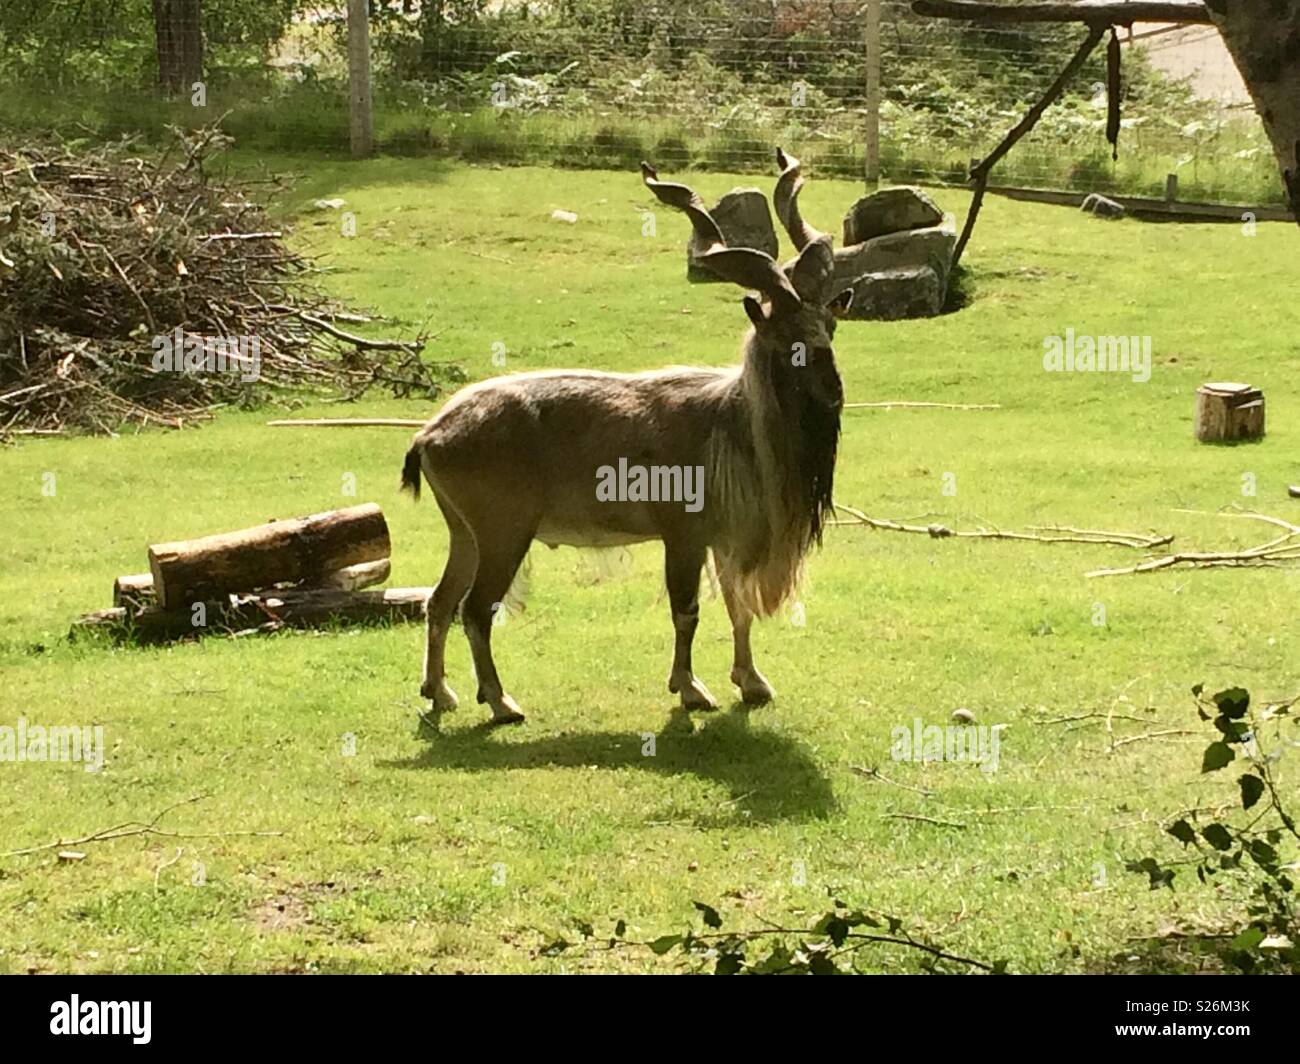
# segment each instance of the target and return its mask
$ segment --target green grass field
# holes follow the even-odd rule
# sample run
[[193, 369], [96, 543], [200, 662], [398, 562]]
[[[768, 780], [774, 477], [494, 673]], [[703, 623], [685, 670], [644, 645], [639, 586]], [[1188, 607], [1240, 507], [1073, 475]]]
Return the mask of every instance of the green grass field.
[[[672, 634], [657, 545], [638, 546], [614, 566], [574, 551], [534, 548], [529, 607], [496, 631], [497, 665], [529, 718], [521, 728], [484, 731], [461, 630], [449, 639], [448, 676], [463, 701], [436, 738], [417, 732], [422, 626], [299, 633], [141, 649], [66, 638], [75, 615], [107, 605], [113, 577], [145, 568], [145, 545], [363, 501], [381, 503], [393, 533], [395, 586], [435, 582], [446, 542], [437, 507], [398, 495], [405, 431], [267, 429], [268, 411], [226, 413], [195, 431], [30, 442], [0, 451], [0, 724], [103, 725], [108, 759], [97, 774], [76, 764], [0, 763], [0, 851], [77, 838], [203, 794], [160, 822], [183, 837], [139, 836], [77, 846], [86, 859], [63, 864], [53, 850], [0, 859], [0, 971], [482, 971], [671, 970], [683, 962], [639, 948], [542, 951], [547, 942], [626, 919], [629, 939], [648, 940], [698, 922], [692, 899], [717, 904], [730, 928], [799, 921], [823, 912], [830, 887], [848, 902], [898, 916], [955, 952], [1030, 972], [1175, 969], [1198, 963], [1179, 938], [1240, 924], [1242, 897], [1228, 880], [1206, 888], [1184, 871], [1171, 895], [1122, 868], [1134, 856], [1183, 857], [1160, 826], [1175, 810], [1235, 800], [1235, 775], [1199, 775], [1204, 733], [1187, 690], [1197, 680], [1277, 698], [1300, 691], [1296, 570], [1203, 570], [1086, 580], [1087, 571], [1141, 560], [1127, 548], [951, 539], [835, 527], [811, 562], [801, 610], [759, 626], [754, 647], [779, 699], [760, 711], [729, 708], [729, 629], [720, 599], [704, 602], [695, 667], [725, 708], [685, 720], [665, 689]], [[1300, 311], [1294, 299], [1295, 227], [1107, 223], [1061, 208], [989, 200], [966, 256], [966, 309], [928, 321], [844, 324], [835, 346], [849, 401], [908, 400], [1002, 404], [1000, 411], [847, 410], [835, 494], [871, 515], [969, 528], [1054, 524], [1175, 533], [1181, 550], [1250, 545], [1270, 537], [1266, 525], [1180, 511], [1242, 506], [1300, 522], [1285, 485], [1300, 481]], [[641, 235], [651, 198], [633, 173], [479, 169], [391, 157], [366, 163], [242, 158], [307, 173], [280, 209], [296, 222], [294, 243], [326, 258], [333, 293], [392, 318], [386, 329], [437, 333], [427, 357], [458, 362], [472, 379], [494, 374], [493, 345], [504, 344], [507, 371], [568, 366], [622, 369], [730, 361], [745, 323], [738, 289], [684, 283], [685, 219], [659, 210], [654, 238]], [[1002, 731], [999, 769], [891, 761], [891, 729], [946, 722], [959, 706]], [[1248, 380], [1268, 395], [1269, 436], [1256, 446], [1212, 447], [1191, 440], [1195, 387], [1206, 380]], [[1147, 384], [1118, 373], [1045, 373], [1044, 337], [1075, 334], [1151, 336], [1154, 360]], [[802, 198], [805, 217], [833, 232], [857, 188], [813, 176]], [[306, 405], [299, 414], [427, 416], [433, 404], [375, 399], [350, 406]], [[887, 946], [861, 956], [867, 970], [914, 971], [916, 954]], [[327, 194], [345, 197], [359, 233], [342, 237], [337, 216], [306, 209]], [[708, 201], [736, 182], [717, 174], [691, 178]], [[1044, 720], [1113, 710], [1123, 719], [1050, 724]], [[962, 217], [968, 197], [945, 189], [940, 206]], [[899, 786], [870, 780], [852, 767], [876, 767]], [[1111, 741], [1166, 730], [1187, 731], [1116, 746]], [[576, 226], [549, 220], [556, 207], [578, 212]]]

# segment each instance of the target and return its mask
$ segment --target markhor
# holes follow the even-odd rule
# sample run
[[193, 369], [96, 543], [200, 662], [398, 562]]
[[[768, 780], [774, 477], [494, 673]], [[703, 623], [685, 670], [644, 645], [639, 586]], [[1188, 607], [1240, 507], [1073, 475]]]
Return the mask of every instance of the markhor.
[[116, 1002], [80, 1001], [79, 995], [72, 993], [70, 1002], [56, 1001], [51, 1004], [50, 1032], [55, 1035], [131, 1035], [134, 1044], [149, 1044], [151, 1037], [151, 1002]]
[[692, 466], [629, 466], [625, 457], [619, 457], [617, 470], [608, 464], [597, 469], [596, 498], [603, 502], [621, 501], [638, 502], [685, 502], [685, 511], [694, 513], [702, 510], [704, 469], [702, 465]]

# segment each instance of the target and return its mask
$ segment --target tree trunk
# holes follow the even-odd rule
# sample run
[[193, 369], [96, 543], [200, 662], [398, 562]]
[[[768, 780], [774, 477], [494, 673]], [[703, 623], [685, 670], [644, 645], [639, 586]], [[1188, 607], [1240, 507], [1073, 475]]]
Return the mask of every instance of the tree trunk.
[[1290, 208], [1300, 224], [1300, 0], [1208, 0], [1207, 7], [1250, 92], [1274, 148]]
[[163, 92], [171, 96], [191, 93], [193, 84], [203, 79], [203, 45], [201, 0], [152, 0], [158, 64], [158, 83]]
[[274, 522], [234, 532], [149, 546], [148, 555], [157, 601], [164, 610], [173, 610], [191, 602], [216, 600], [231, 592], [250, 591], [283, 583], [316, 583], [337, 570], [391, 556], [389, 531], [380, 507], [372, 503], [300, 518]]

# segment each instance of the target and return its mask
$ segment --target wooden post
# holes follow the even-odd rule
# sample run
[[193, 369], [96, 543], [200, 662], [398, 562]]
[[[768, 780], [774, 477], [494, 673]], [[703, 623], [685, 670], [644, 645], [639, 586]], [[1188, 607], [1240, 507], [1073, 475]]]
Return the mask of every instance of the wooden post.
[[371, 72], [368, 18], [369, 0], [348, 0], [348, 36], [351, 151], [354, 157], [370, 156], [374, 151], [373, 134]]
[[1166, 176], [1165, 193], [1165, 202], [1172, 203], [1177, 200], [1178, 192], [1178, 177], [1177, 173], [1171, 173]]
[[1265, 404], [1262, 392], [1243, 382], [1204, 383], [1198, 390], [1195, 429], [1196, 439], [1202, 442], [1216, 442], [1259, 438], [1265, 434]]
[[866, 112], [864, 134], [864, 177], [869, 188], [879, 183], [880, 174], [879, 116], [881, 100], [880, 85], [881, 67], [880, 40], [881, 0], [867, 0], [864, 29]]

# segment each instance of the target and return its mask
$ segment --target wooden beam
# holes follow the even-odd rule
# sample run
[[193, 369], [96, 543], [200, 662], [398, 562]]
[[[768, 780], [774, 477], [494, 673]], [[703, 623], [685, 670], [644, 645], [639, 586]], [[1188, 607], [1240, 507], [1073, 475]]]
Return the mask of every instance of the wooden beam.
[[912, 9], [918, 15], [987, 23], [1080, 22], [1093, 26], [1130, 26], [1135, 22], [1164, 22], [1184, 24], [1213, 24], [1207, 7], [1199, 0], [1162, 0], [1158, 2], [1115, 2], [1111, 0], [1075, 0], [1071, 2], [1056, 2], [1017, 4], [981, 2], [977, 0], [913, 0]]
[[880, 152], [879, 127], [881, 100], [881, 0], [867, 0], [864, 27], [866, 118], [864, 129], [864, 176], [868, 186], [873, 187], [878, 183], [880, 175]]
[[979, 214], [991, 169], [1037, 122], [1044, 112], [1060, 95], [1107, 31], [1106, 25], [1091, 25], [1087, 36], [1069, 62], [1037, 103], [1033, 105], [1021, 120], [1003, 139], [990, 154], [972, 168], [971, 175], [975, 183], [974, 196], [952, 258], [951, 268], [955, 269], [968, 242]]
[[[1248, 213], [1256, 222], [1295, 222], [1295, 218], [1287, 208], [1278, 206], [1217, 204], [1192, 201], [1175, 201], [1105, 192], [1106, 196], [1121, 204], [1130, 215], [1184, 221], [1206, 220], [1241, 224]], [[1086, 197], [1086, 193], [989, 184], [986, 188], [987, 193], [1022, 201], [1079, 207]]]
[[347, 13], [351, 150], [354, 157], [365, 157], [374, 153], [372, 103], [371, 56], [368, 19], [369, 0], [348, 0]]

